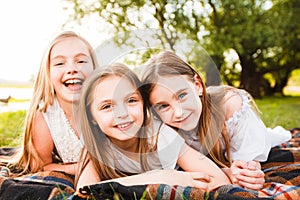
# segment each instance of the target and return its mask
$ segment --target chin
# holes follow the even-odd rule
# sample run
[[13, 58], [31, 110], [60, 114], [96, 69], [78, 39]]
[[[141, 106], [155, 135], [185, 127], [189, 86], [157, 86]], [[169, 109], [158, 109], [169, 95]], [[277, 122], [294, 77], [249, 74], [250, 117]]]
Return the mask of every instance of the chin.
[[181, 126], [179, 127], [178, 128], [185, 131], [190, 131], [194, 129], [196, 127], [192, 126]]

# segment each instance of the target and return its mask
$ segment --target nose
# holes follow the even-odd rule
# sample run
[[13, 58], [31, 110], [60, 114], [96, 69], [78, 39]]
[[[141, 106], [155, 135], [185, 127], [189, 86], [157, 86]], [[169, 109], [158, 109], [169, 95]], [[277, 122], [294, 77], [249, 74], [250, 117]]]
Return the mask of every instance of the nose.
[[175, 117], [180, 118], [181, 117], [183, 113], [182, 108], [180, 104], [181, 103], [176, 103], [178, 102], [174, 103], [172, 107], [173, 107], [174, 115]]
[[71, 61], [68, 65], [67, 72], [67, 74], [74, 74], [78, 73], [79, 70], [76, 64], [72, 62]]
[[114, 109], [115, 117], [119, 119], [126, 118], [128, 115], [128, 111], [126, 106], [122, 105], [119, 106]]

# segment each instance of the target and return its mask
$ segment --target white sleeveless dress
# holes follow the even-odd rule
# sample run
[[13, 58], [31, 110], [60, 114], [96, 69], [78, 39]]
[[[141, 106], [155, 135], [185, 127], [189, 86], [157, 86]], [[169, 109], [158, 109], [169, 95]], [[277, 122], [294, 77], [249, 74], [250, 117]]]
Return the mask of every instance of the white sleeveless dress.
[[[79, 160], [80, 152], [81, 154], [82, 145], [79, 138], [76, 135], [64, 113], [57, 100], [58, 99], [55, 99], [53, 105], [49, 106], [46, 111], [43, 115], [46, 122], [48, 126], [57, 151], [61, 159], [62, 159], [63, 163], [71, 163], [76, 162]], [[43, 103], [41, 103], [41, 106], [43, 106]]]

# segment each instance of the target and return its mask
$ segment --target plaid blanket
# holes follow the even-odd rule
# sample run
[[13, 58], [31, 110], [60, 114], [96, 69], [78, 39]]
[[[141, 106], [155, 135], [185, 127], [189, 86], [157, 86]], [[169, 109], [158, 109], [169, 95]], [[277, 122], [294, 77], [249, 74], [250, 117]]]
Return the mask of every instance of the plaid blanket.
[[73, 184], [73, 177], [63, 172], [41, 172], [17, 178], [1, 177], [1, 170], [0, 173], [0, 199], [50, 199], [50, 200], [59, 199], [79, 200], [86, 199], [152, 199], [164, 199], [168, 200], [177, 199], [214, 199], [218, 200], [229, 199], [273, 199], [277, 200], [286, 199], [300, 199], [300, 148], [293, 146], [288, 143], [272, 149], [266, 162], [262, 163], [262, 168], [265, 173], [265, 177], [266, 181], [263, 188], [258, 191], [249, 190], [233, 185], [224, 185], [213, 191], [203, 191], [199, 189], [190, 187], [173, 186], [162, 184], [153, 184], [145, 185], [125, 186], [115, 182], [97, 184], [86, 186], [75, 192]]
[[61, 172], [49, 171], [50, 172], [44, 171], [46, 172], [41, 172], [16, 178], [11, 178], [2, 176], [0, 179], [0, 199], [3, 200], [26, 200], [24, 199], [33, 200], [37, 199], [42, 200], [51, 198], [58, 199], [63, 199], [75, 193], [73, 178], [69, 175], [65, 173]]

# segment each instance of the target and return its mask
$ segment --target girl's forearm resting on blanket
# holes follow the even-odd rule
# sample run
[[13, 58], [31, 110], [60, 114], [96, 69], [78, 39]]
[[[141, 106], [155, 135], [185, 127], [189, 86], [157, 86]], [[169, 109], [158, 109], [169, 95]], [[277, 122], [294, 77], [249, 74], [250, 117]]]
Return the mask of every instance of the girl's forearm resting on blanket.
[[[136, 185], [159, 184], [178, 185], [186, 187], [187, 186], [196, 187], [200, 189], [207, 190], [209, 185], [207, 184], [210, 180], [209, 176], [201, 172], [188, 172], [173, 170], [156, 170], [150, 171], [145, 173], [113, 179], [104, 181], [97, 181], [94, 179], [92, 184], [91, 179], [84, 183], [82, 182], [77, 184], [77, 189], [87, 185], [98, 183], [117, 182], [123, 185], [128, 186]], [[95, 176], [89, 175], [90, 178]]]
[[43, 171], [53, 171], [53, 170], [66, 172], [66, 173], [74, 175], [77, 167], [77, 163], [61, 164], [51, 163], [46, 165], [45, 165], [43, 169], [45, 170]]
[[232, 184], [230, 180], [222, 170], [211, 160], [204, 155], [200, 153], [192, 148], [186, 145], [186, 146], [182, 148], [181, 152], [183, 152], [178, 160], [178, 164], [182, 169], [186, 171], [195, 172], [200, 171], [207, 174], [210, 178], [210, 182], [208, 184], [210, 189], [213, 189], [223, 185], [230, 184]]

